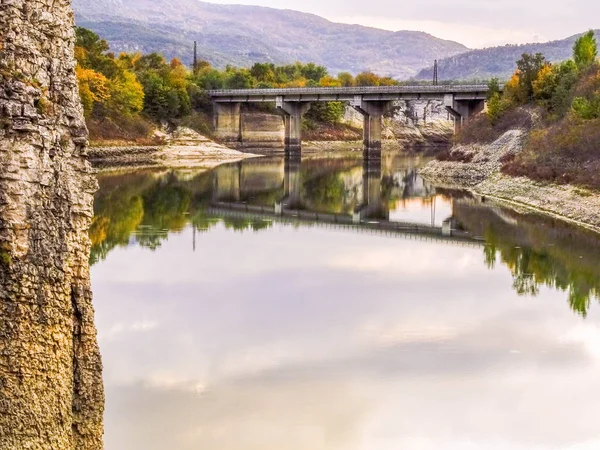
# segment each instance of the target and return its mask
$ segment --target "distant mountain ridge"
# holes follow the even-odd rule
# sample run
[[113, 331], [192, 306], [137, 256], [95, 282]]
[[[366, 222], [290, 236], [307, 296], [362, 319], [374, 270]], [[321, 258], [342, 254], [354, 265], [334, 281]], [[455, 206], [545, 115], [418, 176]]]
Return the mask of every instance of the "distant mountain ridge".
[[383, 75], [403, 79], [412, 77], [435, 60], [453, 56], [468, 50], [464, 45], [452, 41], [442, 40], [423, 32], [411, 31], [394, 32], [356, 25], [334, 23], [315, 15], [288, 10], [238, 5], [219, 5], [193, 0], [73, 0], [77, 24], [95, 31], [108, 41], [114, 51], [159, 51], [169, 58], [178, 57], [187, 64], [191, 62], [193, 41], [198, 40], [199, 56], [218, 67], [227, 65], [248, 66], [256, 62], [291, 63], [296, 61], [313, 62], [326, 66], [333, 74], [346, 70], [354, 74], [369, 69]]
[[[576, 40], [582, 34], [578, 34], [565, 39], [544, 43], [537, 43], [518, 45], [510, 45], [473, 50], [443, 59], [438, 62], [439, 78], [445, 80], [483, 80], [497, 77], [503, 80], [510, 79], [516, 68], [516, 62], [523, 53], [543, 53], [550, 62], [559, 62], [571, 58], [573, 46]], [[433, 75], [433, 66], [421, 70], [415, 78], [419, 80], [431, 80]], [[596, 36], [600, 43], [600, 30], [595, 30]]]

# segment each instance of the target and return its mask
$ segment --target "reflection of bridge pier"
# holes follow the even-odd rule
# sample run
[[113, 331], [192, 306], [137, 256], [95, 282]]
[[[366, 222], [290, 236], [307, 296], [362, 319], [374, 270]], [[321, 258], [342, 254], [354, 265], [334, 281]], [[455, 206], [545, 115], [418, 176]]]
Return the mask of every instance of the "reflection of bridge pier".
[[241, 190], [242, 162], [237, 162], [216, 170], [213, 179], [213, 190], [212, 195], [213, 201], [230, 201], [237, 202], [241, 200]]
[[284, 194], [285, 196], [281, 203], [283, 208], [300, 208], [301, 202], [302, 181], [301, 178], [301, 155], [298, 153], [294, 154], [292, 153], [285, 156], [284, 178]]
[[376, 159], [365, 158], [363, 161], [363, 196], [362, 203], [353, 215], [353, 223], [359, 223], [365, 220], [389, 220], [389, 210], [382, 197], [381, 187], [382, 185], [382, 170], [381, 159], [375, 158]]

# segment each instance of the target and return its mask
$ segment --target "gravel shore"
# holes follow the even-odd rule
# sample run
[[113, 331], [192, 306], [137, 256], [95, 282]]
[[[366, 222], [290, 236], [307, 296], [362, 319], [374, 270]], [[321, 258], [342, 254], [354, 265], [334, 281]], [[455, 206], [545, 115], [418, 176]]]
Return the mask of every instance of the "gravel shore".
[[187, 128], [179, 128], [171, 137], [168, 144], [163, 146], [132, 146], [110, 147], [90, 147], [88, 151], [88, 158], [96, 168], [105, 169], [125, 167], [145, 168], [149, 167], [172, 168], [193, 168], [200, 167], [209, 169], [222, 164], [260, 156], [254, 154], [241, 152], [221, 145]]
[[439, 186], [467, 189], [475, 195], [510, 205], [514, 207], [532, 209], [579, 225], [600, 232], [600, 193], [571, 185], [560, 185], [538, 182], [522, 177], [511, 177], [500, 173], [503, 158], [521, 151], [526, 133], [520, 130], [513, 130], [506, 133], [493, 143], [485, 145], [478, 144], [465, 146], [455, 146], [450, 153], [451, 158], [462, 158], [470, 162], [448, 161], [433, 161], [419, 171], [427, 181]]

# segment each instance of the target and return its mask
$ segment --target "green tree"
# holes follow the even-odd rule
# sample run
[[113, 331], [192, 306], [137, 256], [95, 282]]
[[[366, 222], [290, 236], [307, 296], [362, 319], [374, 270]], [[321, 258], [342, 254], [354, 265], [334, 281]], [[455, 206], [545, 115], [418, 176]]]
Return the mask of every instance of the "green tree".
[[343, 117], [346, 109], [346, 104], [343, 102], [314, 102], [307, 114], [307, 117], [317, 121], [333, 124], [339, 123]]
[[579, 69], [584, 69], [594, 63], [598, 55], [598, 49], [594, 31], [592, 29], [576, 40], [573, 49], [573, 58], [576, 64]]
[[600, 118], [600, 96], [595, 96], [593, 99], [589, 99], [582, 97], [576, 97], [573, 101], [572, 105], [572, 109], [577, 116], [582, 119], [587, 120], [597, 119]]
[[500, 84], [498, 78], [493, 78], [489, 81], [488, 86], [488, 90], [487, 99], [489, 100], [493, 98], [496, 94], [500, 95], [501, 91]]
[[341, 86], [346, 87], [351, 87], [355, 85], [355, 81], [353, 75], [347, 72], [342, 72], [338, 74], [338, 79], [340, 82]]
[[249, 71], [242, 69], [238, 70], [234, 70], [230, 71], [225, 81], [225, 88], [230, 89], [250, 89], [254, 87], [254, 80], [252, 76]]

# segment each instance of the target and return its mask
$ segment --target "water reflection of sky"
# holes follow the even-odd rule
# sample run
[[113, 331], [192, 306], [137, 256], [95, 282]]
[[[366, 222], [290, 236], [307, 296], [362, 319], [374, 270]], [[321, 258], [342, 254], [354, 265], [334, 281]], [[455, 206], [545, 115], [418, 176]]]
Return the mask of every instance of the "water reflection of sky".
[[298, 450], [487, 449], [595, 449], [600, 447], [600, 321], [594, 308], [585, 321], [566, 307], [564, 293], [542, 287], [538, 297], [519, 297], [512, 288], [513, 277], [506, 266], [486, 267], [482, 249], [337, 231], [281, 225], [259, 232], [234, 232], [220, 224], [196, 236], [196, 252], [192, 252], [192, 229], [173, 234], [154, 251], [138, 246], [115, 249], [92, 269], [97, 321], [104, 362], [107, 397], [106, 450], [131, 449]]

